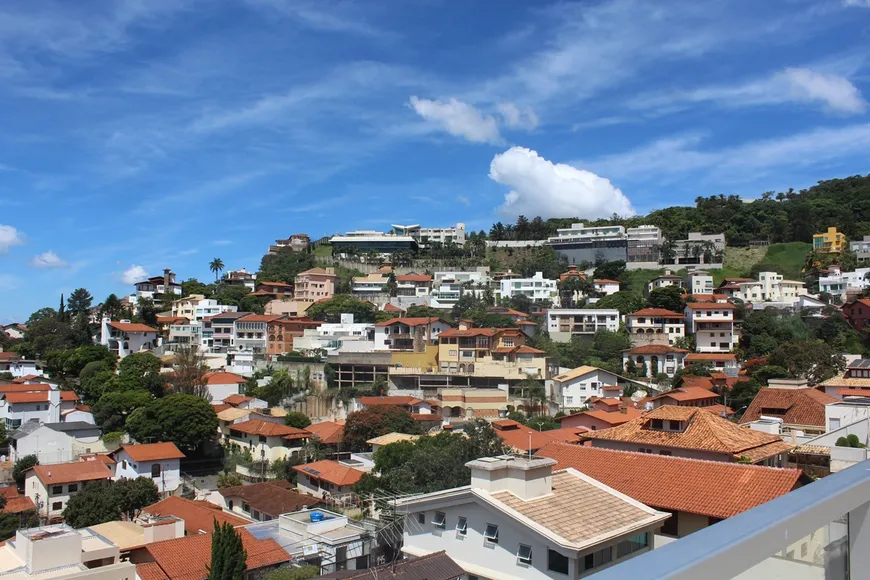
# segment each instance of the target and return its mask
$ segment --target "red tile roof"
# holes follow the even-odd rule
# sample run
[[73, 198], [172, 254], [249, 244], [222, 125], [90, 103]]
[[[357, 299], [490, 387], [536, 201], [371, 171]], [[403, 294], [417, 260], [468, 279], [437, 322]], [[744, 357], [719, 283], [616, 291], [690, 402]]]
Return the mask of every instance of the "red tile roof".
[[718, 398], [717, 394], [709, 390], [698, 387], [686, 386], [673, 389], [660, 395], [651, 398], [652, 401], [667, 399], [669, 398], [680, 402], [684, 402], [705, 400]]
[[52, 485], [110, 479], [113, 473], [101, 462], [77, 462], [33, 466], [32, 470], [44, 485]]
[[308, 495], [304, 495], [290, 489], [291, 484], [285, 480], [279, 480], [222, 488], [217, 491], [225, 498], [241, 498], [252, 508], [270, 516], [277, 517], [281, 514], [293, 512], [312, 507], [321, 503], [319, 499]]
[[682, 319], [684, 318], [684, 314], [679, 313], [665, 309], [659, 308], [645, 308], [626, 315], [630, 317], [648, 317], [671, 318], [677, 318]]
[[409, 406], [418, 405], [424, 401], [418, 398], [410, 396], [364, 396], [358, 398], [359, 402], [365, 407], [378, 406]]
[[203, 378], [205, 379], [207, 385], [241, 384], [247, 382], [247, 379], [233, 373], [218, 371], [214, 372], [210, 372], [205, 374]]
[[281, 424], [257, 419], [254, 419], [229, 425], [228, 429], [232, 431], [244, 433], [252, 435], [261, 435], [269, 437], [279, 437], [295, 439], [311, 437], [311, 433], [307, 431]]
[[870, 397], [870, 388], [843, 388], [838, 390], [838, 394], [842, 397], [855, 396], [866, 397]]
[[540, 457], [550, 457], [558, 462], [554, 469], [573, 468], [634, 499], [657, 509], [692, 513], [718, 518], [728, 518], [783, 495], [800, 486], [802, 472], [797, 469], [782, 469], [733, 463], [709, 461], [553, 443], [539, 450], [536, 455]]
[[324, 444], [338, 444], [343, 440], [344, 430], [344, 424], [327, 421], [312, 424], [305, 428], [320, 440]]
[[462, 337], [487, 336], [493, 336], [497, 333], [499, 329], [487, 328], [471, 328], [463, 329], [451, 328], [440, 333], [439, 338]]
[[690, 375], [683, 375], [681, 386], [683, 387], [700, 388], [708, 390], [712, 390], [714, 386], [711, 377], [706, 377]]
[[617, 280], [605, 279], [595, 279], [594, 278], [593, 283], [606, 284], [619, 284], [621, 283]]
[[232, 407], [233, 406], [225, 403], [219, 403], [217, 404], [212, 404], [212, 406], [216, 414], [219, 413], [224, 410]]
[[701, 361], [732, 361], [736, 362], [736, 355], [728, 353], [691, 353], [686, 356], [685, 360], [686, 362]]
[[431, 276], [419, 274], [408, 274], [406, 275], [401, 275], [395, 277], [398, 282], [428, 282], [432, 280]]
[[390, 303], [386, 303], [383, 309], [383, 310], [387, 312], [404, 312], [404, 310]]
[[410, 327], [429, 325], [439, 322], [447, 324], [445, 321], [437, 317], [399, 317], [373, 324], [377, 327], [385, 327], [397, 324], [403, 324]]
[[235, 527], [246, 524], [250, 522], [240, 517], [224, 512], [220, 507], [204, 502], [197, 502], [176, 496], [171, 496], [147, 507], [143, 511], [154, 516], [172, 515], [184, 520], [186, 533], [191, 534], [212, 534], [215, 519], [218, 523], [228, 523]]
[[646, 345], [641, 345], [622, 352], [627, 352], [633, 355], [656, 354], [681, 353], [688, 353], [688, 350], [662, 344], [650, 344]]
[[[210, 534], [199, 534], [145, 545], [145, 549], [170, 580], [202, 580], [208, 577], [208, 566], [211, 560], [211, 551], [212, 539]], [[239, 531], [243, 547], [247, 555], [246, 562], [247, 566], [246, 575], [262, 568], [271, 567], [291, 561], [291, 555], [272, 538], [259, 540], [243, 528]], [[145, 572], [154, 580], [159, 577], [153, 569]]]
[[358, 482], [364, 474], [362, 471], [343, 465], [336, 461], [330, 460], [322, 460], [311, 463], [293, 466], [293, 469], [302, 474], [309, 475], [316, 478], [336, 485], [343, 486], [352, 485]]
[[253, 397], [246, 396], [238, 394], [231, 394], [224, 398], [223, 402], [233, 406], [237, 405], [253, 400]]
[[124, 445], [121, 449], [127, 453], [134, 461], [141, 462], [155, 461], [167, 459], [180, 459], [186, 457], [176, 446], [173, 442], [160, 442], [147, 444]]
[[496, 433], [506, 445], [518, 451], [528, 452], [531, 445], [531, 450], [535, 450], [540, 448], [553, 440], [553, 439], [545, 435], [545, 432], [540, 432], [513, 420], [507, 419], [493, 421], [492, 425], [495, 429]]
[[[704, 411], [698, 407], [689, 407], [664, 405], [658, 408], [619, 426], [608, 429], [586, 433], [583, 438], [589, 440], [618, 441], [635, 444], [705, 451], [715, 453], [726, 454], [735, 461], [746, 455], [753, 463], [785, 451], [793, 447], [778, 436], [748, 429], [737, 425], [712, 413]], [[653, 419], [682, 421], [686, 423], [685, 431], [671, 431], [652, 429], [650, 424]]]
[[17, 384], [11, 383], [9, 384], [0, 384], [0, 393], [19, 393], [26, 392], [49, 391], [53, 388], [48, 384]]
[[581, 435], [590, 430], [584, 427], [571, 427], [567, 428], [561, 428], [541, 432], [553, 441], [563, 443], [579, 443], [581, 439]]
[[157, 332], [157, 329], [151, 327], [144, 324], [136, 323], [110, 322], [106, 324], [110, 327], [123, 332]]
[[136, 564], [136, 574], [140, 580], [169, 580], [169, 578], [163, 571], [159, 564], [155, 562], [148, 562], [144, 563]]
[[250, 314], [239, 319], [239, 322], [270, 322], [281, 317], [281, 315], [266, 315]]
[[813, 388], [783, 389], [766, 387], [760, 389], [740, 420], [741, 424], [757, 420], [762, 416], [773, 416], [782, 419], [784, 424], [826, 427], [825, 406], [840, 400], [835, 397]]
[[[12, 404], [32, 403], [49, 402], [49, 392], [46, 390], [37, 392], [8, 392], [4, 395], [8, 402]], [[72, 391], [60, 391], [60, 401], [78, 401], [78, 396]], [[28, 387], [33, 385], [24, 385]]]

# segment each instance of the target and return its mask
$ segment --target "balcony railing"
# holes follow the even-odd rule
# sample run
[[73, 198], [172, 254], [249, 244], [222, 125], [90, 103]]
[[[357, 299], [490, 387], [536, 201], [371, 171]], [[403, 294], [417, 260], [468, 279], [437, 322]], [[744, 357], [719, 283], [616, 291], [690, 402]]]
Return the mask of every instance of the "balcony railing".
[[870, 460], [864, 462], [817, 481], [762, 505], [596, 574], [595, 580], [692, 580], [700, 578], [707, 580], [784, 580], [793, 578], [828, 580], [856, 580], [867, 577], [870, 566]]

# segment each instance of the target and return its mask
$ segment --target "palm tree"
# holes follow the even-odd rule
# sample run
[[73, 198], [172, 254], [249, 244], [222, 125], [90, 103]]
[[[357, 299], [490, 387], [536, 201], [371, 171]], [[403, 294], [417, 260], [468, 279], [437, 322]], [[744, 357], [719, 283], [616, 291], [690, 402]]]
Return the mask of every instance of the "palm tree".
[[224, 264], [220, 258], [215, 258], [210, 262], [209, 267], [210, 271], [215, 272], [215, 280], [217, 283], [218, 279], [219, 273], [224, 270]]

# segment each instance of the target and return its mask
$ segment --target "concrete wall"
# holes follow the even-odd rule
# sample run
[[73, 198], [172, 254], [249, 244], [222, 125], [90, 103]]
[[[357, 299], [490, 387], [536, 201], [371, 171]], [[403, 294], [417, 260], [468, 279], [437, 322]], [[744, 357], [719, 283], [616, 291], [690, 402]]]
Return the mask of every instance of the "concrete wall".
[[[121, 450], [116, 457], [118, 461], [115, 472], [115, 479], [125, 478], [132, 479], [140, 477], [151, 479], [162, 493], [166, 492], [172, 493], [181, 485], [180, 468], [180, 462], [177, 458], [160, 461], [134, 462], [125, 450]], [[152, 467], [155, 463], [160, 466], [160, 475], [152, 478]]]

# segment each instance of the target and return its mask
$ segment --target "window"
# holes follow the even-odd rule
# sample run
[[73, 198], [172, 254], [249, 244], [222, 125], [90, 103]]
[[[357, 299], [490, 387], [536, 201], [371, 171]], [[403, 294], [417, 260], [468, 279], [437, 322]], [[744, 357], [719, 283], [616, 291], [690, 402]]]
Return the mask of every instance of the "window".
[[419, 524], [424, 525], [425, 523], [425, 512], [421, 512], [417, 514], [417, 520]]
[[73, 493], [78, 491], [78, 484], [69, 484], [68, 487], [68, 493]]
[[621, 542], [617, 546], [617, 558], [621, 558], [635, 552], [647, 547], [648, 543], [648, 533], [644, 533], [639, 535], [633, 536]]
[[52, 494], [59, 494], [63, 493], [63, 487], [62, 485], [52, 486]]
[[517, 557], [518, 563], [530, 566], [532, 563], [532, 550], [531, 546], [520, 544], [519, 545], [517, 553]]
[[663, 420], [659, 419], [652, 419], [650, 425], [651, 429], [662, 430], [663, 428]]
[[503, 338], [503, 343], [505, 347], [513, 347], [514, 345], [514, 339], [512, 338]]
[[548, 549], [548, 570], [568, 575], [569, 571], [569, 558], [560, 553]]
[[573, 403], [573, 396], [566, 396], [566, 405], [572, 405]]
[[161, 474], [161, 465], [158, 463], [154, 463], [151, 467], [151, 476], [154, 477], [159, 477]]
[[52, 505], [52, 511], [61, 511], [63, 507], [63, 503], [61, 502], [53, 502]]
[[436, 512], [433, 518], [432, 522], [434, 526], [438, 528], [445, 529], [446, 527], [446, 515], [442, 512]]
[[456, 530], [458, 535], [463, 536], [467, 535], [467, 518], [460, 516], [457, 521]]
[[665, 450], [660, 450], [659, 454], [665, 456], [671, 456], [673, 452]]
[[122, 463], [122, 469], [127, 469], [128, 465], [127, 461], [125, 460], [123, 460]]
[[266, 441], [266, 436], [260, 435], [259, 438], [259, 442], [261, 443], [265, 443]]
[[498, 526], [491, 524], [487, 524], [484, 536], [485, 541], [496, 544], [498, 543]]
[[586, 555], [583, 562], [583, 570], [586, 571], [596, 568], [608, 563], [612, 560], [612, 550], [610, 546]]
[[672, 430], [677, 431], [681, 429], [680, 421], [676, 420], [669, 420], [669, 429]]
[[233, 510], [234, 504], [233, 500], [229, 500], [228, 503], [228, 508], [229, 510]]

